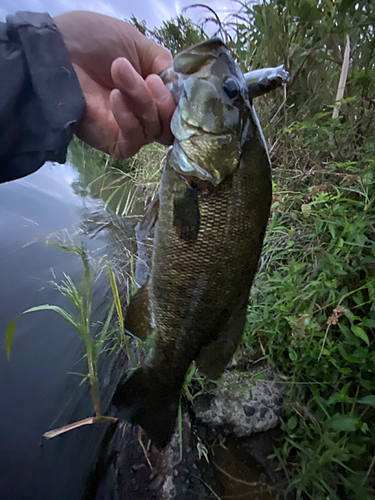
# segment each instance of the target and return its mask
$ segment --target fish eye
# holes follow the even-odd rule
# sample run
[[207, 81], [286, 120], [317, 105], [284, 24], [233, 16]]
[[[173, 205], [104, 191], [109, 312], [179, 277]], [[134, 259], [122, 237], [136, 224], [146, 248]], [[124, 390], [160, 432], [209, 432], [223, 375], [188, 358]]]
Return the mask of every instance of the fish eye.
[[222, 84], [223, 91], [227, 94], [230, 99], [234, 99], [239, 96], [240, 92], [240, 89], [237, 82], [233, 79], [229, 78]]

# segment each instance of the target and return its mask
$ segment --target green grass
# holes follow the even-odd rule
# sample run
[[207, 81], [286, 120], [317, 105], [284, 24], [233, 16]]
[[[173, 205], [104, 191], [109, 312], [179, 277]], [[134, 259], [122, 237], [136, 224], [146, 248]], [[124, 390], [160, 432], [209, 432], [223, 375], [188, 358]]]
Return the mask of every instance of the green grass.
[[[263, 355], [280, 374], [284, 382], [286, 416], [282, 423], [283, 441], [274, 454], [287, 474], [290, 490], [296, 494], [296, 498], [321, 499], [353, 498], [360, 500], [373, 498], [375, 483], [374, 469], [375, 439], [375, 284], [375, 191], [373, 181], [375, 143], [366, 143], [364, 147], [350, 151], [346, 162], [330, 161], [328, 165], [312, 174], [306, 169], [286, 170], [282, 164], [276, 170], [274, 200], [259, 271], [253, 286], [244, 344], [253, 349], [260, 348]], [[307, 156], [317, 162], [326, 156], [329, 145], [318, 136], [323, 133], [339, 141], [346, 140], [337, 121], [327, 118], [317, 134], [316, 122], [321, 124], [322, 115], [304, 122], [295, 124], [281, 136], [277, 154], [298, 155], [300, 160]], [[291, 137], [294, 150], [290, 151]]]
[[127, 160], [120, 160], [112, 158], [106, 154], [86, 146], [76, 138], [70, 145], [68, 158], [77, 170], [79, 175], [77, 180], [73, 184], [73, 188], [76, 193], [83, 196], [87, 195], [104, 200], [105, 208], [109, 208], [119, 215], [126, 216], [130, 214], [137, 202], [144, 208], [148, 201], [154, 197], [158, 189], [162, 169], [166, 153], [166, 148], [158, 143], [150, 144], [144, 147], [133, 157]]
[[[288, 490], [298, 499], [348, 499], [367, 500], [375, 496], [375, 233], [375, 194], [374, 185], [375, 153], [373, 108], [375, 92], [374, 3], [362, 0], [355, 2], [311, 2], [268, 0], [242, 5], [241, 12], [219, 26], [226, 30], [233, 55], [243, 70], [284, 63], [292, 78], [285, 97], [276, 92], [256, 101], [255, 105], [268, 143], [273, 166], [274, 202], [258, 274], [253, 285], [246, 329], [243, 339], [244, 346], [260, 353], [279, 373], [285, 388], [285, 417], [282, 421], [283, 438], [274, 453], [288, 478]], [[80, 193], [102, 198], [108, 208], [125, 215], [139, 198], [151, 198], [157, 190], [164, 153], [160, 146], [147, 146], [133, 159], [123, 163], [88, 149], [74, 151], [74, 143], [71, 148], [73, 161], [80, 174], [74, 189]], [[351, 65], [339, 118], [331, 119], [342, 63], [342, 51], [348, 33], [351, 41]], [[188, 372], [184, 386], [186, 397], [192, 399], [191, 380], [198, 377], [193, 366]], [[75, 321], [84, 329], [78, 335], [88, 334], [79, 316], [67, 316], [66, 320], [75, 328]], [[15, 319], [7, 329], [7, 350], [8, 356]], [[73, 298], [76, 294], [68, 280], [63, 286]], [[47, 306], [62, 316], [67, 312]], [[117, 298], [114, 290], [117, 313], [121, 324]], [[129, 282], [128, 299], [133, 284]], [[133, 186], [128, 189], [129, 178]]]

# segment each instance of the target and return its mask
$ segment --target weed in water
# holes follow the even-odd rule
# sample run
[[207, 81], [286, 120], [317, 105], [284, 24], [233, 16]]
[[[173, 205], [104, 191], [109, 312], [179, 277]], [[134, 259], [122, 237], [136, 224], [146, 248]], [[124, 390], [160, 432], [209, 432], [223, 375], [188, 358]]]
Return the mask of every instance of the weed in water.
[[[95, 423], [117, 423], [117, 418], [103, 416], [101, 412], [98, 374], [97, 361], [106, 341], [114, 333], [109, 329], [115, 305], [120, 317], [121, 317], [116, 299], [116, 289], [113, 283], [113, 273], [108, 262], [108, 270], [110, 274], [111, 283], [115, 299], [99, 332], [94, 336], [90, 332], [91, 318], [92, 288], [92, 279], [88, 255], [83, 247], [75, 244], [67, 245], [62, 242], [55, 242], [54, 246], [79, 257], [83, 263], [84, 275], [82, 284], [78, 287], [69, 276], [64, 273], [64, 280], [59, 284], [55, 283], [57, 290], [66, 298], [76, 311], [75, 315], [69, 310], [49, 304], [34, 307], [24, 311], [21, 315], [39, 311], [50, 310], [60, 315], [75, 331], [83, 346], [87, 369], [87, 374], [81, 375], [88, 383], [94, 414], [96, 416], [45, 433], [44, 437], [48, 439], [83, 425]], [[6, 352], [9, 361], [12, 337], [16, 321], [19, 316], [11, 321], [6, 330]]]

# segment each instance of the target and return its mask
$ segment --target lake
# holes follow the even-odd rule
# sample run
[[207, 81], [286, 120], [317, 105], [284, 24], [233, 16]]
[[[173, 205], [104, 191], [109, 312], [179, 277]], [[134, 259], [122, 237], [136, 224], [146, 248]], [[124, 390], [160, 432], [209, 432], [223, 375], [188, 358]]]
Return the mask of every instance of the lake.
[[[86, 482], [105, 430], [105, 426], [87, 426], [48, 441], [42, 439], [43, 432], [92, 415], [91, 405], [86, 384], [81, 384], [81, 378], [68, 372], [85, 372], [82, 347], [74, 332], [64, 320], [50, 310], [23, 315], [16, 324], [11, 350], [11, 360], [7, 362], [4, 341], [0, 342], [0, 488], [2, 498], [12, 500], [73, 500], [81, 498], [87, 486]], [[100, 267], [100, 258], [107, 254], [118, 263], [124, 263], [134, 242], [134, 227], [136, 218], [121, 218], [105, 208], [104, 203], [100, 198], [91, 198], [82, 187], [83, 172], [81, 163], [77, 168], [70, 160], [64, 165], [48, 163], [35, 173], [25, 178], [0, 185], [0, 334], [4, 339], [6, 327], [11, 320], [28, 308], [43, 304], [52, 304], [66, 307], [66, 302], [52, 282], [60, 282], [64, 273], [79, 281], [83, 264], [74, 256], [46, 245], [46, 241], [84, 242], [94, 267]], [[103, 319], [110, 302], [110, 295], [105, 277], [102, 272], [93, 285], [93, 317], [95, 321]], [[110, 399], [119, 375], [109, 360], [103, 363], [105, 374], [102, 385], [107, 388], [106, 403]]]

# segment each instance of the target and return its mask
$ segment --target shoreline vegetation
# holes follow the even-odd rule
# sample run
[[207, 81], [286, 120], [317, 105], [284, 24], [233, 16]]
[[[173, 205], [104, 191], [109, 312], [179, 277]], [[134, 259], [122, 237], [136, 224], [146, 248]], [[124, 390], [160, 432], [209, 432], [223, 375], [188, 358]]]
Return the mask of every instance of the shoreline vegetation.
[[[373, 2], [335, 0], [323, 2], [269, 0], [258, 4], [238, 2], [239, 11], [224, 22], [207, 13], [232, 50], [232, 55], [243, 71], [284, 63], [291, 76], [287, 90], [257, 99], [255, 105], [269, 149], [273, 170], [274, 196], [264, 247], [250, 297], [246, 327], [236, 358], [238, 367], [245, 372], [254, 362], [249, 359], [265, 362], [277, 372], [284, 386], [284, 414], [280, 421], [282, 436], [273, 454], [289, 483], [284, 494], [297, 499], [346, 499], [369, 500], [375, 497], [375, 123], [375, 6]], [[138, 216], [156, 193], [166, 149], [156, 144], [146, 146], [134, 158], [121, 162], [80, 144], [75, 139], [70, 148], [70, 161], [78, 166], [79, 176], [73, 187], [77, 193], [103, 198], [106, 208], [127, 217], [135, 207]], [[130, 21], [139, 29], [176, 53], [202, 39], [207, 21], [198, 27], [182, 15], [153, 30], [133, 17]], [[115, 298], [109, 316], [116, 310], [121, 324], [116, 287], [111, 284]], [[134, 273], [128, 285], [134, 292]]]

